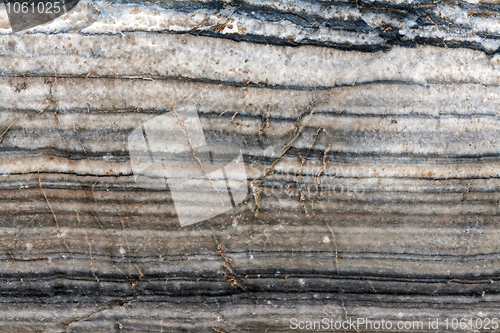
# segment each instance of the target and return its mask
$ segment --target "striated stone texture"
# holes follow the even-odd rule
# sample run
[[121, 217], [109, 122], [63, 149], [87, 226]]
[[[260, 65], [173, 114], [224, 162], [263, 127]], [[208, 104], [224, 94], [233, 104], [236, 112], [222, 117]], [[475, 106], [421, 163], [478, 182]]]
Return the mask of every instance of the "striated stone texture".
[[[375, 320], [422, 320], [426, 325], [418, 332], [433, 331], [427, 325], [429, 319], [441, 318], [439, 331], [446, 331], [443, 318], [495, 318], [500, 304], [499, 146], [500, 110], [499, 5], [492, 1], [461, 2], [415, 1], [266, 1], [80, 2], [72, 12], [46, 25], [12, 35], [5, 11], [0, 17], [0, 332], [289, 332], [291, 318], [306, 320], [368, 318]], [[244, 202], [229, 212], [189, 227], [181, 227], [169, 192], [135, 183], [126, 141], [132, 131], [146, 121], [180, 107], [196, 106], [207, 140], [221, 152], [228, 143], [239, 145], [244, 151], [249, 194]]]

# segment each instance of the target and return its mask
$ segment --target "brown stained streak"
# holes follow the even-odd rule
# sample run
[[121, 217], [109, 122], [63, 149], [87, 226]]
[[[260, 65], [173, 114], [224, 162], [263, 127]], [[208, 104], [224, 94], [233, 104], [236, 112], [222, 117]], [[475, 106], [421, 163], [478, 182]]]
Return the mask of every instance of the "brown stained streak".
[[262, 121], [262, 123], [259, 129], [259, 141], [262, 141], [262, 135], [265, 128], [269, 128], [270, 126], [270, 120], [271, 112], [271, 108], [268, 107], [268, 111], [265, 118], [263, 116]]
[[334, 233], [331, 227], [326, 223], [327, 228], [328, 228], [332, 235], [334, 247], [335, 255], [335, 265], [336, 267], [337, 275], [339, 275], [338, 256], [338, 249], [336, 241], [336, 238]]
[[[298, 178], [299, 175], [302, 171], [303, 167], [305, 163], [309, 157], [312, 150], [317, 141], [319, 134], [322, 129], [323, 128], [319, 128], [316, 133], [313, 141], [311, 145], [308, 150], [308, 152], [305, 158], [300, 158], [301, 160], [301, 164], [295, 176], [295, 182], [299, 185]], [[303, 206], [305, 213], [307, 217], [311, 217], [309, 212], [306, 204], [306, 200], [304, 194], [300, 188], [300, 186], [297, 186], [299, 189], [299, 199]]]
[[318, 173], [316, 177], [316, 181], [318, 185], [321, 185], [321, 178], [320, 178], [323, 172], [325, 172], [327, 167], [327, 160], [328, 154], [331, 148], [331, 146], [330, 144], [326, 150], [325, 149], [323, 160], [323, 169]]
[[233, 122], [234, 122], [234, 119], [235, 121], [237, 114], [238, 116], [239, 111], [237, 111], [237, 113], [236, 111], [232, 117], [231, 117], [230, 121]]
[[304, 195], [302, 191], [302, 190], [299, 189], [299, 199], [303, 206], [305, 213], [307, 217], [310, 217], [310, 213], [309, 212], [306, 204], [306, 200]]
[[259, 303], [252, 294], [253, 293], [248, 292], [240, 282], [237, 277], [237, 276], [232, 267], [232, 260], [228, 256], [225, 248], [223, 244], [219, 242], [215, 236], [214, 237], [217, 244], [217, 252], [224, 260], [224, 270], [223, 274], [224, 274], [226, 278], [226, 282], [228, 282], [233, 287], [237, 286], [243, 291], [247, 293], [254, 301], [257, 305]]
[[193, 29], [197, 29], [203, 26], [205, 26], [205, 25], [209, 20], [209, 18], [205, 18], [202, 22], [197, 25], [193, 27]]
[[[338, 245], [337, 247], [336, 237], [332, 229], [328, 223], [325, 223], [327, 227], [332, 235], [332, 240], [334, 245], [335, 257], [335, 267], [337, 275], [339, 277], [340, 273], [338, 261]], [[345, 316], [347, 319], [347, 311], [345, 307], [344, 302], [342, 295], [343, 291], [340, 287], [339, 289], [339, 297], [341, 301], [341, 305], [343, 310], [344, 310]], [[360, 332], [358, 331], [356, 330], [356, 332]]]
[[103, 285], [98, 278], [95, 272], [96, 271], [93, 265], [92, 248], [92, 246], [89, 240], [88, 241], [88, 236], [86, 232], [85, 233], [85, 239], [89, 247], [89, 250], [90, 264], [92, 271], [93, 275], [98, 283], [103, 287]]
[[220, 328], [212, 327], [212, 331], [213, 330], [218, 333], [226, 333], [226, 332], [225, 330]]
[[[140, 280], [144, 277], [144, 273], [142, 271], [136, 263], [133, 263], [134, 267], [138, 270], [139, 274], [140, 274], [139, 279], [132, 284], [132, 288], [136, 288], [135, 287]], [[122, 228], [126, 235], [127, 231], [125, 225], [122, 219], [120, 219], [120, 222], [122, 226]], [[128, 237], [127, 235], [126, 242], [127, 249], [130, 253], [130, 245], [128, 241]]]
[[[223, 319], [221, 315], [216, 312], [213, 312], [214, 316], [218, 319], [217, 320], [227, 325], [234, 326], [235, 326], [235, 325], [228, 322]], [[223, 332], [225, 332], [224, 329]]]
[[[100, 281], [97, 276], [95, 272], [96, 271], [93, 265], [92, 246], [88, 238], [88, 236], [86, 232], [85, 233], [85, 239], [89, 247], [90, 266], [91, 266], [92, 273], [98, 283], [103, 287], [102, 283]], [[78, 211], [76, 211], [76, 213], [78, 224], [81, 224], [81, 222]]]
[[45, 192], [42, 187], [40, 177], [38, 177], [38, 181], [39, 187], [42, 193], [51, 212], [54, 219], [60, 236], [67, 250], [71, 253], [73, 252], [69, 249], [69, 248], [61, 229], [56, 215]]
[[314, 95], [310, 104], [303, 113], [300, 114], [297, 120], [294, 125], [295, 130], [297, 133], [288, 145], [284, 147], [284, 149], [282, 153], [272, 164], [266, 171], [265, 175], [267, 175], [271, 172], [274, 167], [293, 145], [298, 138], [301, 134], [304, 127], [305, 126], [298, 127], [298, 125], [302, 120], [305, 117], [310, 114], [311, 114], [316, 102], [316, 98]]
[[302, 169], [305, 164], [305, 163], [309, 157], [312, 150], [317, 141], [319, 134], [322, 129], [323, 128], [318, 128], [313, 141], [311, 145], [308, 150], [306, 157], [303, 160], [301, 157], [301, 163], [300, 167], [297, 172], [296, 176], [298, 176], [302, 171]]
[[11, 124], [0, 136], [0, 144], [3, 140], [3, 138], [6, 133], [12, 128], [18, 119], [14, 120]]
[[213, 183], [211, 179], [203, 165], [196, 155], [194, 149], [193, 149], [191, 141], [184, 127], [184, 122], [187, 119], [179, 116], [174, 107], [173, 112], [177, 118], [181, 126], [181, 129], [187, 140], [194, 159], [195, 159], [201, 168], [212, 187], [214, 188], [217, 193], [221, 196], [221, 201], [224, 205], [223, 196], [218, 190]]
[[217, 253], [225, 260], [224, 265], [225, 268], [232, 274], [234, 274], [234, 272], [232, 268], [231, 267], [231, 260], [227, 255], [226, 250], [222, 243], [219, 242], [215, 236], [214, 237], [214, 238], [217, 244]]
[[[295, 131], [296, 129], [296, 134], [289, 144], [284, 147], [283, 151], [280, 155], [271, 165], [266, 171], [264, 177], [268, 175], [272, 171], [274, 167], [288, 151], [299, 137], [301, 134], [304, 126], [298, 127], [298, 125], [302, 120], [307, 115], [311, 114], [316, 102], [315, 96], [314, 95], [310, 104], [302, 114], [301, 113], [294, 125]], [[258, 216], [260, 208], [260, 181], [254, 180], [251, 184], [252, 192], [256, 206], [255, 216]], [[301, 159], [301, 165], [297, 173], [297, 174], [301, 172], [305, 162], [309, 156], [311, 151], [315, 144], [319, 134], [322, 128], [319, 128], [316, 133], [314, 140], [308, 151], [308, 153], [305, 159]], [[306, 216], [310, 216], [309, 212], [307, 208], [305, 197], [302, 191], [299, 188], [299, 199], [303, 206]], [[269, 122], [271, 109], [268, 109], [267, 120], [262, 125], [259, 130], [259, 136], [261, 137], [262, 130], [266, 127], [269, 127]]]
[[43, 113], [47, 110], [54, 104], [53, 95], [53, 86], [55, 82], [57, 85], [57, 70], [55, 76], [54, 80], [47, 80], [46, 79], [45, 84], [49, 84], [49, 92], [50, 100], [48, 105], [38, 113], [39, 115]]
[[[105, 229], [100, 221], [94, 211], [91, 212], [93, 216], [108, 239], [110, 246], [113, 246], [113, 242], [106, 229]], [[108, 257], [109, 255], [111, 261], [111, 265], [116, 269], [123, 275], [128, 279], [130, 280], [130, 277], [126, 274], [119, 268], [115, 265], [113, 258], [109, 249], [108, 247]], [[92, 186], [91, 191], [91, 196], [95, 203], [95, 201], [93, 191], [94, 193], [94, 189], [95, 185], [99, 182], [95, 182]], [[85, 192], [84, 195], [86, 197]]]
[[265, 175], [267, 175], [271, 172], [274, 167], [279, 161], [288, 151], [292, 146], [299, 136], [301, 135], [302, 131], [303, 128], [300, 128], [298, 132], [289, 144], [287, 145], [282, 153], [272, 164], [266, 171]]
[[260, 208], [261, 208], [260, 201], [261, 200], [260, 195], [261, 188], [260, 187], [261, 181], [259, 180], [255, 180], [251, 182], [251, 185], [252, 193], [256, 207], [255, 213], [255, 217], [258, 217]]
[[67, 331], [67, 327], [70, 325], [89, 318], [97, 314], [101, 313], [105, 311], [112, 310], [117, 306], [123, 306], [130, 303], [135, 299], [138, 297], [136, 296], [131, 296], [133, 297], [128, 297], [124, 299], [120, 299], [114, 300], [107, 306], [102, 306], [86, 315], [80, 316], [73, 320], [69, 322], [62, 324], [62, 325], [66, 330]]
[[52, 102], [48, 102], [50, 103], [43, 109], [38, 113], [41, 114], [47, 110], [52, 106]]
[[[95, 212], [92, 211], [92, 214], [102, 230], [108, 239], [111, 243], [112, 244], [111, 238], [110, 238], [109, 234], [106, 229], [105, 230], [102, 224], [96, 215]], [[94, 189], [96, 184], [97, 186], [98, 182], [94, 182], [91, 188], [91, 193], [93, 198]]]

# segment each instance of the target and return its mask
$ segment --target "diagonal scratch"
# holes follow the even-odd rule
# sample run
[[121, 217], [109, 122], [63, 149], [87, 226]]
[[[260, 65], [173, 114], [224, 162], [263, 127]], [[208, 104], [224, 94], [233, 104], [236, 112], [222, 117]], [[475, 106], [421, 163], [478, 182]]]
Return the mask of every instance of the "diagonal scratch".
[[335, 263], [336, 267], [337, 275], [339, 275], [338, 256], [338, 251], [336, 239], [335, 235], [331, 227], [326, 223], [325, 223], [332, 235], [334, 247], [335, 255]]
[[303, 128], [301, 127], [296, 135], [288, 145], [287, 145], [282, 153], [272, 164], [266, 171], [265, 175], [267, 175], [271, 172], [274, 167], [279, 161], [288, 151], [292, 146], [299, 136], [301, 135], [302, 131]]
[[259, 129], [259, 141], [262, 141], [262, 135], [265, 128], [269, 128], [270, 127], [271, 109], [272, 108], [268, 107], [268, 110], [266, 115], [262, 117], [262, 123]]
[[318, 173], [316, 177], [316, 181], [318, 185], [321, 185], [321, 178], [320, 178], [324, 171], [325, 173], [327, 166], [327, 160], [328, 154], [331, 148], [331, 146], [330, 144], [326, 150], [325, 149], [323, 160], [323, 169]]
[[58, 221], [57, 217], [51, 205], [45, 192], [42, 187], [40, 177], [38, 177], [38, 181], [39, 187], [42, 193], [45, 198], [47, 204], [52, 214], [54, 219], [59, 233], [62, 239], [65, 246], [70, 253], [72, 253], [72, 251], [70, 250], [68, 245], [63, 234], [59, 224]]
[[11, 124], [0, 136], [0, 144], [3, 140], [3, 138], [6, 133], [12, 128], [18, 119], [14, 120]]
[[178, 119], [179, 122], [181, 126], [181, 130], [182, 130], [187, 140], [191, 151], [194, 158], [197, 162], [201, 168], [211, 185], [215, 190], [221, 197], [221, 200], [224, 205], [223, 199], [223, 196], [218, 190], [213, 183], [202, 163], [195, 154], [195, 152], [192, 146], [191, 140], [185, 130], [184, 125], [184, 121], [187, 119], [180, 116], [173, 107], [173, 112]]
[[298, 125], [304, 118], [305, 117], [311, 114], [312, 114], [314, 106], [315, 106], [316, 97], [314, 95], [310, 104], [306, 109], [305, 111], [300, 114], [297, 120], [294, 125], [295, 130], [297, 133], [295, 136], [288, 145], [284, 147], [284, 149], [282, 153], [272, 164], [266, 171], [265, 175], [268, 175], [279, 161], [288, 151], [301, 134], [303, 129], [305, 125], [299, 128]]
[[67, 328], [70, 325], [89, 318], [95, 315], [103, 312], [112, 310], [117, 306], [124, 306], [125, 304], [129, 304], [137, 298], [137, 296], [131, 296], [133, 297], [128, 297], [122, 300], [121, 299], [115, 300], [114, 300], [108, 304], [110, 305], [105, 306], [101, 306], [101, 307], [85, 315], [77, 317], [77, 318], [69, 322], [63, 324], [63, 327]]
[[95, 278], [99, 284], [103, 287], [103, 285], [98, 278], [95, 272], [96, 271], [93, 265], [92, 247], [91, 243], [89, 241], [87, 233], [85, 231], [85, 239], [89, 247], [90, 264], [91, 266], [92, 272]]
[[[338, 261], [338, 249], [335, 235], [332, 229], [328, 223], [325, 223], [330, 232], [331, 232], [333, 240], [335, 255], [335, 264], [337, 276], [340, 277], [340, 273]], [[347, 317], [347, 311], [345, 307], [344, 302], [342, 295], [343, 290], [342, 290], [340, 286], [339, 287], [339, 296], [341, 303], [342, 308], [345, 314], [346, 319]]]
[[226, 282], [230, 283], [232, 287], [238, 286], [242, 291], [247, 293], [253, 299], [256, 304], [258, 304], [258, 302], [251, 292], [248, 291], [241, 283], [238, 279], [240, 278], [234, 271], [232, 267], [232, 262], [231, 258], [227, 254], [226, 249], [222, 243], [218, 241], [217, 237], [214, 234], [214, 238], [217, 244], [217, 252], [224, 260], [224, 271], [223, 273], [226, 277]]
[[[110, 246], [113, 246], [113, 242], [107, 231], [103, 226], [101, 222], [98, 218], [94, 211], [92, 211], [92, 214], [95, 219], [104, 233], [108, 239]], [[110, 258], [112, 266], [128, 279], [130, 279], [128, 275], [123, 272], [120, 268], [116, 266], [110, 251], [108, 247], [107, 253], [108, 251], [108, 255]], [[92, 186], [91, 191], [91, 195], [95, 203], [94, 192], [93, 194], [95, 185], [99, 182], [95, 182]], [[84, 195], [86, 197], [85, 192]]]
[[253, 180], [251, 183], [252, 196], [253, 196], [256, 207], [255, 214], [256, 217], [258, 217], [260, 208], [261, 208], [260, 201], [261, 200], [260, 195], [261, 189], [260, 184], [261, 186], [261, 181], [257, 180]]
[[310, 155], [310, 154], [316, 143], [320, 132], [322, 129], [320, 126], [317, 131], [314, 138], [312, 143], [308, 150], [306, 157], [304, 158], [299, 157], [301, 161], [301, 164], [295, 176], [295, 182], [297, 185], [298, 190], [299, 188], [299, 199], [303, 206], [305, 213], [307, 217], [311, 217], [307, 207], [306, 200], [306, 199], [303, 192], [300, 187], [300, 185], [298, 179], [300, 173], [301, 173], [304, 166], [306, 162]]

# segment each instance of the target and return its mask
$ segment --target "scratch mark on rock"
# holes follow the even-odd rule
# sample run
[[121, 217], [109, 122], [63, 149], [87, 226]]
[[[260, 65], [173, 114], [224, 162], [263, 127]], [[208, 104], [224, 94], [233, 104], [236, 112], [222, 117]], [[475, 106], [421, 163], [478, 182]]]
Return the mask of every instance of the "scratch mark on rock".
[[325, 172], [327, 168], [327, 160], [328, 154], [331, 148], [331, 146], [330, 144], [326, 150], [325, 150], [323, 158], [323, 169], [318, 173], [316, 177], [316, 181], [318, 185], [321, 185], [321, 178], [320, 178], [324, 171]]
[[103, 285], [98, 278], [95, 272], [96, 271], [93, 265], [92, 247], [92, 246], [88, 238], [88, 236], [86, 232], [85, 233], [85, 239], [89, 247], [89, 250], [90, 264], [92, 271], [93, 275], [98, 283], [103, 287]]
[[18, 119], [14, 120], [11, 124], [0, 136], [0, 144], [3, 140], [3, 138], [6, 133], [12, 128]]
[[251, 185], [252, 193], [256, 207], [255, 213], [255, 217], [258, 217], [261, 206], [260, 203], [261, 198], [260, 197], [260, 193], [261, 189], [260, 187], [261, 181], [259, 180], [255, 180], [251, 182]]
[[195, 154], [191, 141], [184, 127], [184, 123], [186, 119], [187, 118], [180, 117], [178, 113], [177, 113], [175, 109], [172, 109], [173, 112], [178, 119], [179, 122], [181, 126], [181, 129], [187, 140], [194, 159], [195, 159], [201, 168], [211, 185], [217, 193], [221, 196], [221, 201], [224, 205], [223, 196], [218, 190], [213, 183], [202, 163]]
[[60, 236], [67, 250], [71, 253], [73, 252], [69, 249], [69, 248], [61, 229], [56, 215], [45, 192], [42, 187], [40, 177], [38, 177], [38, 181], [39, 187], [42, 193], [51, 212], [54, 219]]

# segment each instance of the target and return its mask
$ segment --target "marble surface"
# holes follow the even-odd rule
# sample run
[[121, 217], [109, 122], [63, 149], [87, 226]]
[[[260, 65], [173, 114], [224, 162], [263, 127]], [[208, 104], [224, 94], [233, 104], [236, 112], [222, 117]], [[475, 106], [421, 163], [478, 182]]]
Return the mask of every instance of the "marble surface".
[[[496, 318], [499, 306], [500, 210], [499, 108], [500, 104], [499, 5], [492, 1], [293, 1], [250, 0], [244, 1], [148, 1], [80, 2], [74, 10], [48, 24], [15, 34], [10, 31], [6, 14], [0, 5], [0, 332], [281, 332], [292, 331], [290, 320], [354, 319], [424, 321], [425, 328], [407, 331], [424, 332], [453, 331], [445, 326], [445, 318]], [[127, 141], [134, 128], [156, 117], [187, 106], [195, 106], [207, 141], [220, 152], [230, 143], [242, 148], [249, 195], [231, 211], [193, 225], [181, 228], [169, 190], [135, 182]], [[440, 318], [438, 330], [428, 327], [428, 321]]]

